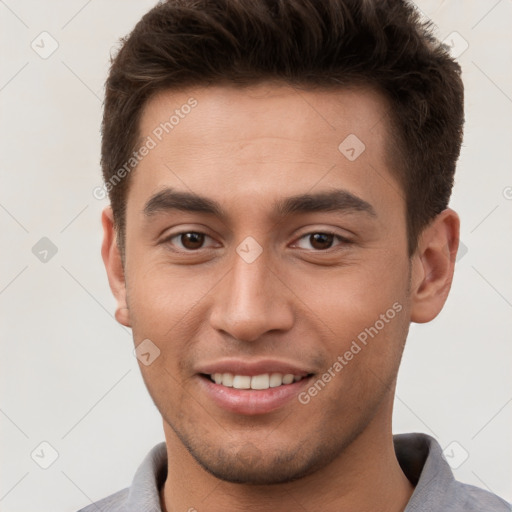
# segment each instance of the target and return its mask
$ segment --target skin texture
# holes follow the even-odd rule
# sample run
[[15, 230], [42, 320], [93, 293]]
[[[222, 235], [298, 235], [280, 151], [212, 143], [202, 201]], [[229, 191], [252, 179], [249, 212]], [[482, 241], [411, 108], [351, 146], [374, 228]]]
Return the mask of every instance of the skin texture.
[[[414, 489], [398, 465], [393, 448], [391, 418], [396, 377], [410, 322], [429, 322], [441, 311], [451, 286], [460, 223], [456, 213], [447, 208], [422, 232], [416, 253], [408, 258], [404, 192], [392, 173], [386, 148], [392, 145], [386, 123], [386, 101], [372, 90], [306, 91], [270, 83], [244, 88], [221, 86], [164, 92], [148, 101], [139, 126], [142, 141], [192, 96], [198, 104], [142, 159], [130, 177], [126, 223], [126, 256], [123, 269], [109, 206], [103, 212], [104, 241], [102, 252], [110, 284], [118, 303], [117, 321], [132, 328], [135, 345], [149, 338], [161, 352], [150, 366], [139, 364], [150, 395], [162, 416], [169, 460], [168, 477], [161, 492], [162, 510], [297, 510], [403, 511]], [[363, 332], [398, 302], [402, 309], [305, 405], [295, 398], [271, 413], [250, 415], [233, 413], [218, 406], [202, 391], [198, 367], [227, 357], [250, 361], [274, 359], [291, 363], [320, 378]], [[273, 211], [273, 202], [290, 196], [328, 191], [343, 189], [372, 205], [375, 215], [360, 211], [299, 213], [280, 218]], [[226, 216], [174, 210], [144, 216], [144, 207], [149, 198], [166, 187], [202, 195], [221, 204]], [[365, 143], [365, 150], [352, 162], [337, 147], [351, 133]], [[235, 249], [250, 235], [262, 247], [262, 253], [250, 264]], [[348, 243], [334, 237], [322, 246], [310, 236], [327, 231], [348, 239]], [[184, 231], [207, 234], [201, 244], [176, 235]]]

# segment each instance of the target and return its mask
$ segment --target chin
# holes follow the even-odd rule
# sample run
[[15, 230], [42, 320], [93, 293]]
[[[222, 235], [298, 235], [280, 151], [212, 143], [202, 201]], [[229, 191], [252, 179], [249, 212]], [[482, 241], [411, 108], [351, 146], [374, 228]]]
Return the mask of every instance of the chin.
[[294, 481], [302, 478], [314, 472], [316, 469], [306, 465], [306, 467], [290, 467], [290, 463], [276, 464], [274, 460], [261, 460], [256, 464], [244, 463], [241, 459], [228, 461], [224, 465], [218, 461], [208, 463], [207, 461], [196, 459], [199, 464], [208, 472], [218, 479], [226, 482], [258, 486], [281, 484]]
[[194, 446], [187, 446], [188, 451], [202, 468], [215, 477], [226, 482], [250, 485], [269, 485], [280, 484], [295, 481], [313, 473], [330, 462], [333, 457], [332, 451], [320, 448], [312, 453], [307, 453], [302, 446], [290, 447], [287, 451], [283, 448], [278, 452], [269, 448], [259, 447], [249, 441], [239, 449], [219, 447], [215, 448], [199, 449]]

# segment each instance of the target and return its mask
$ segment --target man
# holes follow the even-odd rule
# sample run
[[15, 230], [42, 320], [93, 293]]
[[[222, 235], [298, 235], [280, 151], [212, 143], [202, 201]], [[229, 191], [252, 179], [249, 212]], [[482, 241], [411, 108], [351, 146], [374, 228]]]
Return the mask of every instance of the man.
[[419, 21], [411, 5], [399, 0], [171, 0], [152, 9], [136, 26], [113, 61], [106, 87], [102, 151], [103, 173], [111, 204], [103, 213], [104, 239], [102, 253], [111, 287], [118, 304], [116, 320], [131, 328], [144, 381], [163, 419], [165, 441], [149, 452], [129, 487], [82, 510], [116, 511], [241, 510], [404, 511], [509, 511], [509, 504], [485, 490], [456, 482], [436, 440], [424, 434], [392, 435], [391, 417], [397, 374], [410, 322], [430, 322], [443, 308], [451, 285], [459, 234], [459, 218], [448, 206], [462, 136], [463, 91], [459, 67]]

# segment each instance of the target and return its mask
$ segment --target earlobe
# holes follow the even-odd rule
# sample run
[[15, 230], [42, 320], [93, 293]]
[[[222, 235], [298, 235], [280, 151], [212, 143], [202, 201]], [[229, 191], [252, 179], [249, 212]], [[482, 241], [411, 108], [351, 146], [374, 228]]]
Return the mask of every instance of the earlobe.
[[119, 307], [119, 305], [116, 309], [115, 314], [115, 319], [121, 324], [127, 327], [131, 327], [131, 325], [128, 307]]
[[412, 258], [411, 295], [411, 321], [418, 323], [423, 323], [431, 321], [438, 315], [445, 303], [451, 287], [459, 241], [460, 220], [456, 212], [448, 208], [439, 214], [424, 230], [421, 234], [418, 243], [418, 247]]
[[107, 274], [110, 287], [117, 302], [115, 317], [118, 322], [127, 327], [131, 327], [129, 311], [126, 294], [126, 283], [121, 255], [117, 243], [112, 210], [111, 206], [106, 206], [102, 213], [103, 239], [101, 253]]

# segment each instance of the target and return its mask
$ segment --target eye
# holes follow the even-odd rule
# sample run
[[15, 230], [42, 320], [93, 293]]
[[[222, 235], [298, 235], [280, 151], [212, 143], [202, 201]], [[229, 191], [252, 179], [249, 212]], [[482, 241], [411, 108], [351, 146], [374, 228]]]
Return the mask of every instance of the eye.
[[312, 247], [315, 250], [325, 251], [331, 248], [333, 243], [336, 239], [341, 243], [337, 245], [342, 245], [350, 243], [350, 241], [341, 236], [334, 233], [326, 232], [311, 232], [299, 238], [299, 240], [305, 240], [307, 245], [309, 243], [311, 247], [300, 246], [304, 249], [309, 249]]
[[[333, 244], [336, 240], [340, 243], [336, 245], [344, 245], [351, 242], [347, 239], [334, 233], [326, 232], [312, 232], [301, 236], [296, 244], [300, 247], [307, 250], [321, 251], [325, 251], [332, 248]], [[204, 247], [205, 241], [212, 238], [204, 233], [193, 231], [177, 233], [168, 237], [162, 243], [173, 246], [184, 252], [192, 252], [209, 247]]]
[[[194, 251], [203, 248], [202, 246], [206, 239], [212, 239], [209, 236], [200, 232], [191, 231], [187, 232], [183, 232], [175, 234], [169, 237], [163, 241], [164, 244], [177, 245], [180, 250], [189, 251]], [[177, 243], [173, 241], [176, 239]]]

